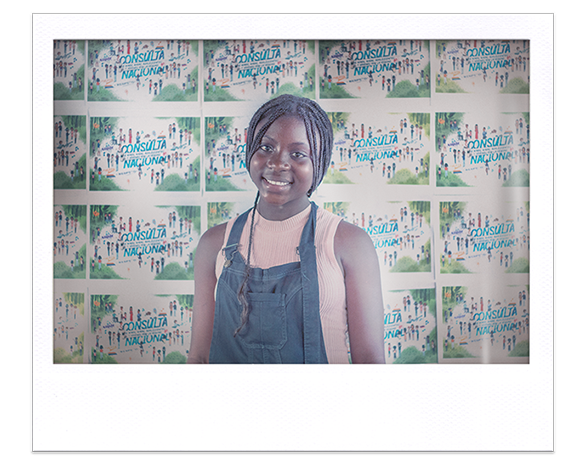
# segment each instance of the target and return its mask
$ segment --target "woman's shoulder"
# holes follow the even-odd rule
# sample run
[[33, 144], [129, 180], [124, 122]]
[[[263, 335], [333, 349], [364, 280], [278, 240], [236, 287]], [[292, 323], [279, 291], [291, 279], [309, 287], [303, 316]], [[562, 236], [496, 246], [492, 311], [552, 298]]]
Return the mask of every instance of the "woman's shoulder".
[[343, 263], [354, 260], [366, 259], [367, 257], [375, 255], [375, 248], [371, 239], [365, 230], [355, 225], [341, 219], [338, 225], [335, 237], [335, 252], [338, 258]]
[[323, 208], [319, 207], [317, 214], [317, 227], [320, 225], [327, 230], [326, 236], [329, 237], [329, 231], [332, 231], [334, 254], [341, 266], [345, 262], [351, 262], [355, 260], [364, 259], [375, 254], [375, 249], [371, 239], [365, 230], [344, 220], [339, 216]]
[[196, 253], [197, 257], [201, 252], [203, 256], [216, 259], [215, 258], [222, 247], [228, 222], [224, 222], [209, 229], [202, 235], [198, 244]]
[[220, 236], [223, 238], [226, 228], [228, 224], [228, 221], [227, 221], [214, 226], [210, 228], [203, 234], [201, 239], [212, 240], [219, 238]]
[[346, 221], [339, 216], [319, 207], [317, 215], [318, 224], [321, 224], [326, 227], [331, 227], [337, 231], [334, 232], [335, 238], [335, 243], [340, 246], [345, 245], [351, 246], [355, 244], [373, 244], [369, 236], [365, 230], [357, 226]]
[[345, 220], [341, 220], [338, 226], [336, 235], [337, 239], [341, 242], [350, 243], [348, 242], [358, 243], [360, 242], [371, 243], [371, 239], [365, 230], [360, 227], [346, 221]]

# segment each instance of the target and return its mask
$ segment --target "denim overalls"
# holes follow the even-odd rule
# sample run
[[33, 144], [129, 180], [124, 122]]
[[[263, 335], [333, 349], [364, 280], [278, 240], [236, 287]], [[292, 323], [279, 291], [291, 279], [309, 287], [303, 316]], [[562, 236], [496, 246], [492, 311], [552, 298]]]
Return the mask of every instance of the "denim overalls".
[[245, 262], [237, 249], [241, 234], [251, 209], [238, 217], [233, 226], [225, 249], [225, 264], [217, 285], [214, 324], [209, 363], [328, 363], [324, 344], [319, 311], [319, 292], [314, 241], [317, 206], [311, 202], [311, 212], [302, 233], [299, 248], [300, 262], [293, 262], [265, 269], [250, 268], [247, 297], [250, 308], [248, 322], [234, 338], [233, 333], [240, 324], [241, 305], [236, 296], [245, 274]]

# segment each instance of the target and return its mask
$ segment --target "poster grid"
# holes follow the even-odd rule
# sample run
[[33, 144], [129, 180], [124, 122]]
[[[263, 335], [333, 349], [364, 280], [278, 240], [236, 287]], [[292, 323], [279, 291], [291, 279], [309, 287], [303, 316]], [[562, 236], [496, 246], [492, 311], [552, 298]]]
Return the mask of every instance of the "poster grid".
[[[466, 202], [516, 200], [519, 220], [528, 214], [528, 86], [519, 84], [517, 93], [492, 93], [479, 83], [470, 94], [448, 94], [446, 64], [463, 51], [486, 49], [471, 76], [482, 80], [484, 56], [494, 53], [512, 72], [527, 73], [525, 66], [506, 53], [512, 46], [520, 56], [529, 48], [512, 41], [486, 41], [464, 49], [456, 43], [452, 50], [435, 41], [337, 41], [322, 44], [318, 41], [287, 40], [245, 41], [187, 41], [189, 62], [181, 62], [182, 41], [160, 41], [155, 51], [142, 52], [149, 41], [130, 41], [130, 52], [117, 41], [108, 41], [109, 56], [83, 40], [55, 46], [55, 205], [86, 206], [89, 235], [73, 238], [85, 245], [84, 256], [72, 265], [71, 272], [88, 270], [86, 304], [98, 296], [118, 293], [106, 290], [109, 281], [95, 281], [97, 272], [126, 264], [124, 297], [139, 293], [144, 285], [134, 270], [145, 268], [156, 276], [147, 289], [152, 299], [171, 283], [174, 294], [191, 295], [194, 289], [190, 276], [197, 239], [209, 226], [229, 217], [236, 204], [247, 204], [254, 197], [243, 163], [245, 125], [258, 105], [281, 92], [314, 97], [328, 114], [336, 130], [333, 164], [313, 200], [367, 230], [375, 243], [381, 265], [386, 320], [395, 321], [389, 296], [406, 291], [406, 306], [396, 307], [408, 314], [407, 296], [421, 307], [426, 301], [414, 298], [412, 292], [428, 288], [429, 310], [421, 320], [413, 313], [394, 330], [386, 329], [386, 341], [392, 335], [407, 341], [408, 331], [425, 340], [399, 359], [412, 358], [411, 363], [423, 363], [428, 346], [434, 345], [439, 363], [457, 362], [444, 354], [446, 341], [451, 342], [443, 316], [443, 295], [452, 287], [470, 287], [481, 266], [470, 268], [462, 251], [484, 246], [477, 233], [501, 235], [494, 243], [515, 248], [514, 262], [528, 257], [528, 236], [505, 216], [502, 205], [462, 217]], [[510, 251], [493, 257], [486, 246], [486, 255], [470, 259], [478, 264], [487, 259], [502, 263], [488, 275], [490, 286], [500, 289], [491, 299], [507, 299], [501, 282], [523, 289], [528, 283], [528, 261], [507, 274]], [[119, 71], [118, 81], [109, 76], [109, 63], [114, 56], [149, 62], [147, 70], [161, 75], [161, 85], [145, 83], [138, 69]], [[158, 279], [170, 259], [183, 259], [179, 272], [173, 272], [169, 282]], [[55, 252], [66, 254], [67, 241], [55, 227]], [[115, 98], [116, 85], [133, 88], [122, 102]], [[143, 239], [139, 246], [123, 246], [118, 260], [116, 243]], [[146, 208], [175, 208], [159, 218]], [[196, 236], [187, 236], [188, 220], [195, 224]], [[486, 225], [486, 214], [502, 221], [497, 225]], [[111, 328], [103, 327], [101, 336], [118, 336]], [[61, 61], [75, 50], [69, 69]], [[83, 362], [99, 363], [84, 351]], [[490, 183], [492, 173], [503, 181], [500, 185]], [[462, 133], [455, 115], [460, 115], [466, 130]], [[159, 254], [159, 258], [145, 259], [147, 251]], [[127, 329], [133, 322], [131, 312], [126, 313]], [[190, 207], [197, 211], [180, 223]], [[78, 65], [82, 54], [88, 74]], [[426, 320], [440, 329], [428, 331]], [[460, 249], [460, 234], [469, 235]], [[499, 364], [508, 360], [495, 356], [493, 361]], [[118, 352], [102, 357], [115, 360]], [[528, 362], [528, 347], [521, 359]], [[454, 236], [456, 250], [449, 249]], [[127, 211], [116, 214], [121, 205]], [[465, 144], [462, 155], [457, 147]], [[58, 133], [57, 123], [65, 125]]]

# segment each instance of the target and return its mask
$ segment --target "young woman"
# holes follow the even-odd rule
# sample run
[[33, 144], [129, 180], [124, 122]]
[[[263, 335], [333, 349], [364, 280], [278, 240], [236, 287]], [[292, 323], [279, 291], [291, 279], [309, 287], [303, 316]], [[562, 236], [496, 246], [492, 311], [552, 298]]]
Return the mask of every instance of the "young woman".
[[188, 363], [348, 363], [350, 351], [352, 363], [385, 363], [383, 339], [383, 309], [378, 260], [373, 244], [365, 231], [318, 207], [308, 199], [321, 182], [330, 163], [333, 145], [332, 127], [326, 113], [311, 99], [283, 95], [264, 104], [252, 117], [247, 132], [246, 166], [258, 192], [253, 208], [236, 218], [208, 230], [199, 241], [194, 265], [195, 285], [192, 334]]

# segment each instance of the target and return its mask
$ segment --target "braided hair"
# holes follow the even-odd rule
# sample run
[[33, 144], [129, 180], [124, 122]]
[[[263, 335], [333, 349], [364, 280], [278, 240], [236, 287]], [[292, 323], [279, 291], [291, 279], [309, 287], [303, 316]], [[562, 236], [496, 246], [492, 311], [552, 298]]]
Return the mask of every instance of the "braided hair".
[[[291, 116], [299, 118], [304, 123], [311, 152], [311, 157], [313, 165], [313, 180], [310, 188], [306, 194], [309, 198], [322, 181], [330, 163], [333, 145], [333, 132], [331, 123], [328, 116], [316, 102], [307, 98], [284, 94], [267, 102], [260, 107], [252, 117], [247, 131], [246, 158], [246, 167], [249, 171], [250, 161], [254, 153], [258, 150], [264, 136], [272, 124], [279, 118], [285, 116]], [[254, 220], [259, 197], [257, 193], [252, 211], [248, 250], [245, 269], [245, 275], [237, 295], [242, 307], [239, 327], [234, 332], [235, 337], [248, 321], [250, 309], [246, 296], [248, 279], [250, 275], [250, 260], [253, 237]], [[262, 124], [258, 130], [258, 124]]]

